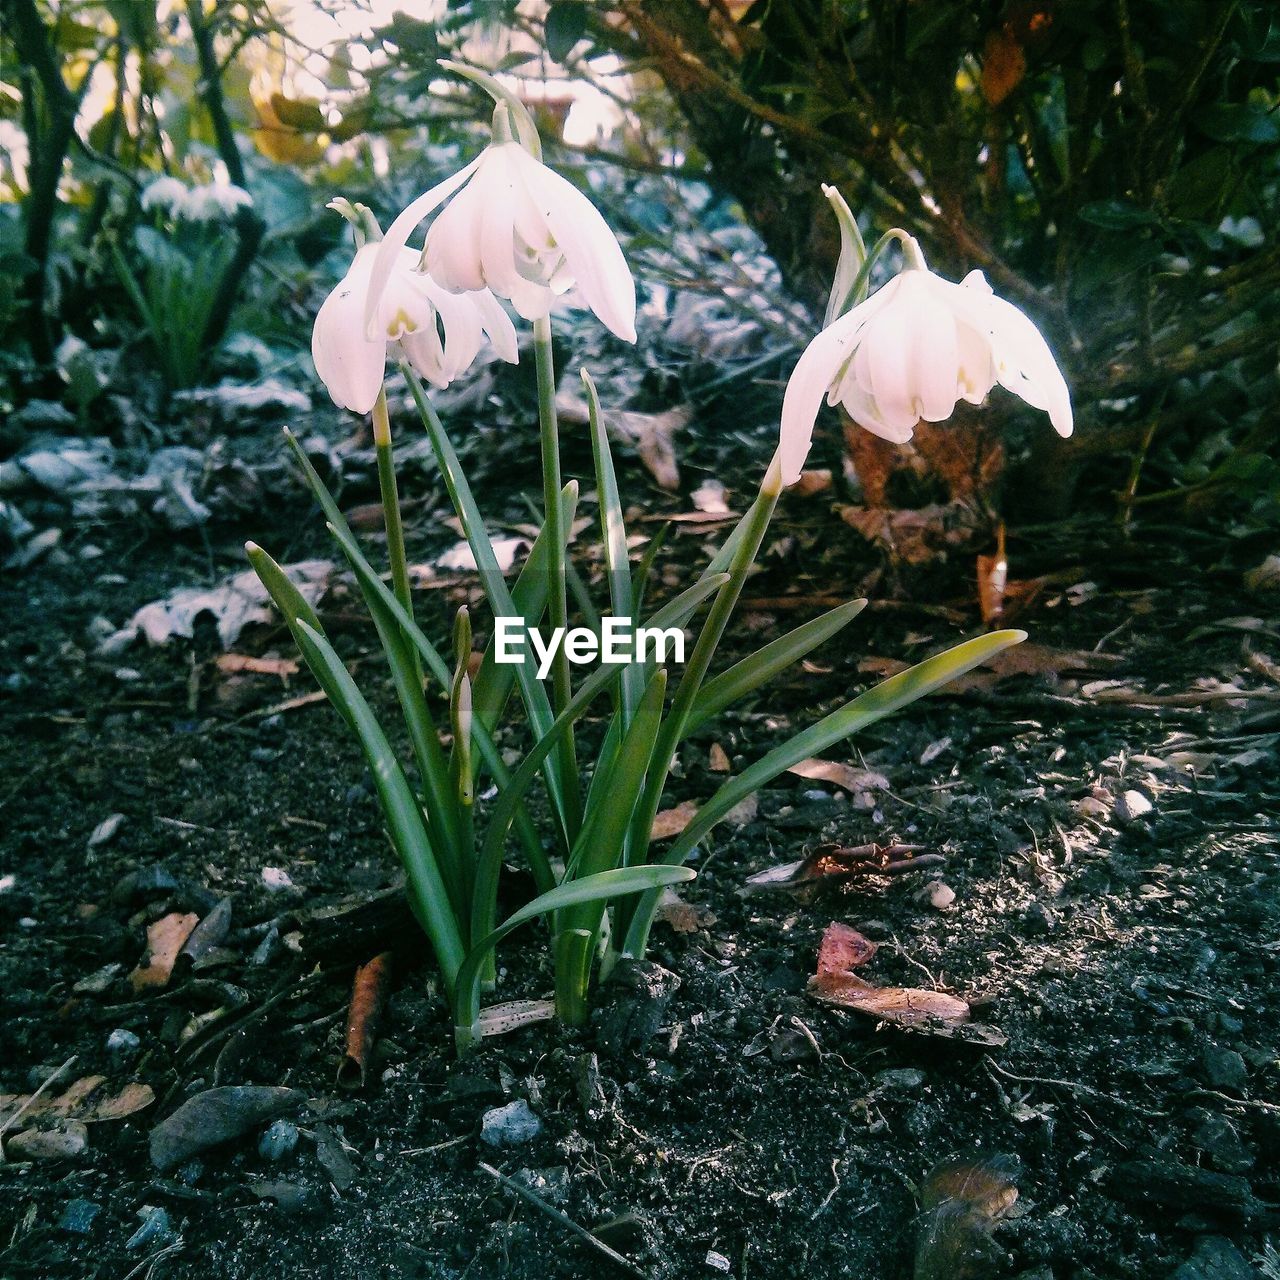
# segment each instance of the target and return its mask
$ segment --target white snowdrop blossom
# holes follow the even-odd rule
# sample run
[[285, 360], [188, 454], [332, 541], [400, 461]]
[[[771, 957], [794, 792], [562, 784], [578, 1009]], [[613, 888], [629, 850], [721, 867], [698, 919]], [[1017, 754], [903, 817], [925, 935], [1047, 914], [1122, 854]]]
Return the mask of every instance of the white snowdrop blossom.
[[888, 441], [908, 442], [918, 421], [941, 422], [951, 418], [958, 400], [980, 405], [997, 382], [1049, 416], [1052, 426], [1063, 437], [1071, 435], [1073, 422], [1069, 390], [1043, 336], [1024, 312], [994, 294], [979, 270], [971, 272], [959, 285], [941, 278], [922, 266], [909, 266], [876, 292], [829, 325], [810, 342], [789, 379], [783, 402], [779, 456], [784, 485], [796, 482], [810, 446], [814, 422], [824, 394], [829, 405], [841, 404], [856, 423]]
[[150, 212], [157, 209], [175, 217], [185, 204], [188, 196], [188, 189], [182, 181], [174, 177], [166, 175], [154, 180], [143, 190], [140, 201], [143, 212]]
[[377, 303], [375, 337], [367, 337], [365, 320], [372, 270], [381, 245], [372, 242], [359, 249], [345, 277], [326, 298], [317, 315], [312, 336], [312, 353], [317, 372], [336, 404], [359, 413], [370, 412], [381, 388], [389, 344], [395, 344], [414, 369], [434, 386], [444, 387], [471, 366], [486, 335], [497, 353], [506, 362], [517, 362], [517, 339], [511, 319], [488, 289], [451, 293], [416, 268], [419, 254], [402, 248], [393, 256], [391, 273]]
[[588, 306], [611, 332], [623, 340], [635, 342], [635, 286], [620, 246], [601, 214], [581, 192], [515, 142], [495, 142], [468, 166], [413, 201], [391, 224], [374, 267], [367, 319], [372, 327], [372, 309], [391, 275], [398, 255], [419, 223], [452, 196], [428, 230], [420, 265], [437, 283], [454, 292], [488, 290], [510, 300], [517, 313], [529, 321], [546, 317], [556, 297], [576, 286]]
[[243, 188], [229, 183], [211, 183], [191, 188], [175, 212], [190, 221], [205, 222], [234, 217], [239, 208], [253, 206], [253, 199], [249, 192]]

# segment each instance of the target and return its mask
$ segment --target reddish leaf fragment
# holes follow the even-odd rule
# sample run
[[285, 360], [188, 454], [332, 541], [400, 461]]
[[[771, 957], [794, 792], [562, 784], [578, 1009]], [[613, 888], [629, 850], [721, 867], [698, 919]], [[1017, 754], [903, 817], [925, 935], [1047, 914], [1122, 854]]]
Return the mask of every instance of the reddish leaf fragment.
[[171, 913], [149, 926], [147, 933], [147, 952], [142, 963], [130, 973], [129, 978], [135, 994], [149, 988], [163, 988], [169, 984], [177, 956], [200, 919], [195, 913]]
[[832, 922], [825, 931], [820, 946], [817, 967], [816, 982], [832, 976], [840, 976], [872, 960], [879, 946], [851, 927], [840, 922]]
[[346, 1027], [346, 1053], [339, 1068], [337, 1080], [341, 1087], [354, 1090], [363, 1087], [366, 1081], [369, 1055], [376, 1037], [377, 1028], [390, 984], [392, 961], [391, 952], [382, 952], [356, 971]]

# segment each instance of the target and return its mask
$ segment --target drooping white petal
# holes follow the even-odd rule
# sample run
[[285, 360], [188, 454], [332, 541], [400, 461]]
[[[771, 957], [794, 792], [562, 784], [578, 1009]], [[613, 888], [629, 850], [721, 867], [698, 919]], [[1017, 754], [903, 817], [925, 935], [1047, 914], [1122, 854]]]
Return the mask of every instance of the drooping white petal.
[[482, 290], [468, 295], [475, 306], [480, 318], [481, 324], [496, 354], [507, 363], [518, 363], [518, 342], [514, 326], [509, 316], [489, 290]]
[[563, 253], [567, 266], [588, 305], [611, 332], [626, 341], [635, 342], [635, 287], [617, 238], [591, 201], [564, 178], [516, 147], [518, 155], [513, 157], [517, 172], [544, 221], [557, 248]]
[[366, 329], [372, 325], [378, 302], [393, 269], [398, 251], [406, 246], [410, 236], [418, 224], [464, 184], [477, 168], [479, 162], [479, 158], [412, 201], [393, 221], [384, 238], [378, 245], [371, 274], [364, 318]]
[[959, 285], [946, 285], [954, 294], [954, 305], [971, 323], [985, 334], [990, 348], [992, 367], [997, 381], [1033, 407], [1048, 412], [1052, 426], [1063, 437], [1070, 436], [1074, 427], [1069, 389], [1045, 339], [1033, 322], [1017, 307], [992, 293], [979, 272], [973, 272]]
[[837, 389], [837, 382], [854, 346], [867, 323], [882, 307], [884, 290], [880, 290], [816, 335], [802, 354], [787, 383], [781, 414], [778, 460], [781, 464], [783, 485], [791, 485], [798, 480], [811, 445], [814, 423], [824, 396]]
[[312, 357], [318, 374], [332, 398], [340, 406], [362, 414], [371, 410], [381, 387], [385, 363], [386, 341], [381, 337], [371, 340], [364, 335], [364, 306], [372, 260], [367, 256], [362, 260], [358, 256], [351, 269], [325, 300], [317, 314], [312, 336]]

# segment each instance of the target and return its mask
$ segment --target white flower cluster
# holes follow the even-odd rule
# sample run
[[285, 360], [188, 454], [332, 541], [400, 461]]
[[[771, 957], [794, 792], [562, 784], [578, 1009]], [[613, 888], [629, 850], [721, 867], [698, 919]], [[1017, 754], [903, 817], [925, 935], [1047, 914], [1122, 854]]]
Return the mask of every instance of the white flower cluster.
[[243, 188], [229, 183], [207, 183], [189, 189], [180, 179], [170, 176], [162, 176], [149, 184], [141, 195], [141, 207], [146, 212], [159, 211], [175, 219], [193, 222], [210, 222], [233, 218], [240, 207], [251, 207], [253, 203], [250, 193]]
[[[546, 318], [556, 297], [575, 287], [602, 322], [621, 339], [635, 342], [635, 286], [618, 242], [597, 209], [576, 188], [512, 141], [490, 145], [475, 161], [410, 203], [391, 225], [384, 240], [359, 248], [350, 270], [321, 306], [313, 331], [312, 352], [317, 372], [337, 404], [361, 413], [370, 412], [380, 390], [389, 345], [433, 385], [443, 387], [468, 369], [480, 349], [482, 332], [503, 360], [517, 361], [515, 328], [497, 298], [506, 298], [521, 317], [534, 321]], [[429, 229], [421, 252], [407, 248], [409, 237], [421, 220], [447, 201], [451, 201]]]
[[[515, 329], [497, 299], [506, 299], [523, 319], [541, 322], [557, 298], [573, 288], [616, 337], [635, 342], [635, 286], [617, 239], [589, 199], [509, 136], [495, 139], [475, 160], [412, 201], [393, 221], [384, 239], [359, 249], [351, 268], [317, 313], [312, 348], [317, 371], [336, 403], [361, 413], [371, 410], [381, 385], [389, 345], [434, 385], [445, 386], [471, 366], [485, 334], [501, 359], [516, 361]], [[979, 405], [998, 383], [1049, 415], [1052, 426], [1064, 437], [1073, 429], [1067, 386], [1042, 334], [1022, 311], [996, 296], [978, 271], [957, 285], [930, 272], [914, 239], [895, 229], [907, 257], [906, 269], [843, 314], [834, 315], [803, 353], [787, 385], [770, 484], [791, 485], [801, 476], [821, 402], [841, 404], [855, 422], [889, 441], [907, 442], [918, 422], [948, 420], [960, 399]], [[419, 224], [438, 210], [419, 252], [407, 243]]]

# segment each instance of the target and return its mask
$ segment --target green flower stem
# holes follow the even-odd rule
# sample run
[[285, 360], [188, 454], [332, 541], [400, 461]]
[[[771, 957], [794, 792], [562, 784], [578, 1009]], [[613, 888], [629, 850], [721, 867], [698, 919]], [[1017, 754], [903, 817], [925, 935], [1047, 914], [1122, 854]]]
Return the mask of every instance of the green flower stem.
[[[548, 600], [549, 623], [552, 629], [567, 626], [567, 600], [565, 566], [567, 531], [563, 525], [560, 498], [562, 486], [559, 453], [559, 437], [555, 398], [556, 389], [550, 320], [545, 317], [533, 322], [534, 343], [537, 378], [544, 492], [544, 517], [548, 538], [548, 570], [550, 577]], [[562, 782], [566, 795], [568, 834], [571, 842], [576, 839], [581, 823], [581, 801], [573, 733], [571, 728], [563, 737], [558, 749]], [[552, 667], [552, 703], [556, 715], [562, 713], [572, 696], [568, 655], [561, 645]]]
[[[379, 393], [372, 412], [373, 435], [376, 453], [378, 474], [388, 546], [392, 585], [395, 596], [412, 618], [413, 612], [402, 521], [399, 500], [386, 395], [384, 387]], [[414, 660], [418, 661], [415, 651]]]
[[845, 310], [863, 301], [867, 296], [871, 272], [879, 258], [896, 242], [900, 244], [906, 264], [909, 269], [927, 270], [927, 265], [917, 241], [908, 233], [898, 228], [892, 228], [880, 238], [866, 256], [849, 290], [848, 299]]

